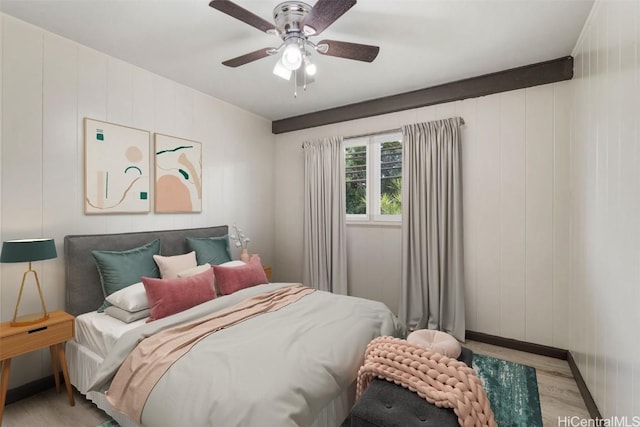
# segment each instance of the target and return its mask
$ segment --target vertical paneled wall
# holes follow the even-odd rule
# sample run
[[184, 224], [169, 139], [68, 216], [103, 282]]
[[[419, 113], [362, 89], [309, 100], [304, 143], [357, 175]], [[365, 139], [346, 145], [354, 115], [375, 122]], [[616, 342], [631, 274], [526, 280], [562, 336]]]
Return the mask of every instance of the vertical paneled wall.
[[571, 262], [570, 349], [603, 416], [638, 416], [640, 412], [640, 332], [640, 210], [640, 61], [640, 2], [612, 0], [597, 1], [573, 53], [575, 59], [572, 108], [571, 166], [572, 192]]
[[[64, 308], [63, 237], [68, 234], [118, 232], [195, 227], [239, 223], [252, 239], [252, 252], [260, 252], [265, 263], [271, 263], [274, 245], [273, 162], [274, 141], [269, 121], [181, 85], [8, 16], [1, 13], [1, 104], [0, 235], [3, 240], [44, 236], [56, 238], [58, 259], [35, 263], [42, 281], [47, 307], [51, 310]], [[203, 210], [198, 214], [83, 215], [84, 158], [83, 120], [86, 116], [92, 118], [199, 141], [203, 143]], [[21, 275], [27, 266], [20, 264], [0, 264], [0, 320], [9, 320], [13, 314]], [[36, 352], [16, 359], [12, 365], [10, 388], [42, 377], [50, 373], [49, 352]], [[23, 297], [22, 314], [38, 310], [38, 298], [31, 290]]]
[[[300, 143], [307, 139], [332, 135], [346, 136], [397, 128], [404, 124], [456, 116], [462, 116], [466, 123], [462, 128], [465, 280], [467, 305], [467, 329], [521, 340], [566, 348], [568, 344], [569, 270], [568, 256], [569, 232], [569, 120], [570, 82], [563, 82], [536, 87], [278, 135], [276, 139], [276, 273], [279, 280], [300, 280], [302, 275], [302, 234], [303, 154]], [[380, 226], [347, 225], [349, 292], [354, 295], [383, 301], [395, 312], [398, 308], [400, 288], [400, 227]]]

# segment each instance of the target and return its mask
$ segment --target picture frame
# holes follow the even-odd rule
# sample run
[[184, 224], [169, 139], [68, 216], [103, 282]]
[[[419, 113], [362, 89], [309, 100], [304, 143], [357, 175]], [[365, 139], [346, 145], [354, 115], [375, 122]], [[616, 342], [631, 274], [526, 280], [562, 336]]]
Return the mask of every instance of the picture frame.
[[85, 171], [84, 206], [84, 214], [105, 214], [146, 213], [150, 212], [150, 131], [143, 130], [89, 118], [84, 118]]
[[198, 213], [202, 211], [202, 144], [199, 142], [163, 134], [155, 133], [154, 138], [155, 171], [154, 204], [156, 213]]

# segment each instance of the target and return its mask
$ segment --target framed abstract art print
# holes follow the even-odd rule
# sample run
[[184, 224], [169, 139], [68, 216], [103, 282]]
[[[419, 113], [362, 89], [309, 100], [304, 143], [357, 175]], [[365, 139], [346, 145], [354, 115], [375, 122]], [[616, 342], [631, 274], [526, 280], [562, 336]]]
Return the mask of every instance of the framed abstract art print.
[[85, 167], [85, 189], [84, 210], [86, 214], [145, 213], [150, 212], [150, 133], [146, 131], [92, 119], [84, 118]]
[[154, 136], [155, 142], [155, 213], [192, 213], [201, 212], [202, 208], [202, 150], [201, 143], [189, 140], [156, 133]]

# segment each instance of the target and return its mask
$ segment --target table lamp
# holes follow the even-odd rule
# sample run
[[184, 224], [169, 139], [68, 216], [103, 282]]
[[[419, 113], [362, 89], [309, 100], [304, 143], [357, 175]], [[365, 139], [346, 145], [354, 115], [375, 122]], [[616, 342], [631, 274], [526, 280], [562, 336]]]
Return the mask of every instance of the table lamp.
[[[25, 326], [35, 324], [47, 320], [49, 317], [43, 297], [37, 273], [32, 268], [32, 261], [37, 261], [51, 259], [57, 257], [54, 239], [50, 238], [43, 238], [39, 239], [31, 239], [11, 240], [3, 242], [2, 249], [0, 256], [0, 262], [7, 263], [28, 262], [29, 266], [27, 271], [23, 275], [22, 281], [14, 313], [13, 319], [10, 323], [11, 326]], [[20, 303], [26, 279], [31, 272], [34, 275], [43, 313], [38, 313], [31, 315], [17, 317]]]

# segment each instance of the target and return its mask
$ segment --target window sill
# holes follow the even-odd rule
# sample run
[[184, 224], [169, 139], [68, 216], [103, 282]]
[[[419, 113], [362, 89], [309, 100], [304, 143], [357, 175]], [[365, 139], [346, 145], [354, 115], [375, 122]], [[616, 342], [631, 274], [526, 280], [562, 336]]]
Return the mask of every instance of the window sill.
[[347, 220], [346, 223], [347, 227], [353, 227], [351, 226], [360, 227], [384, 227], [401, 228], [403, 222], [399, 221], [367, 221]]

